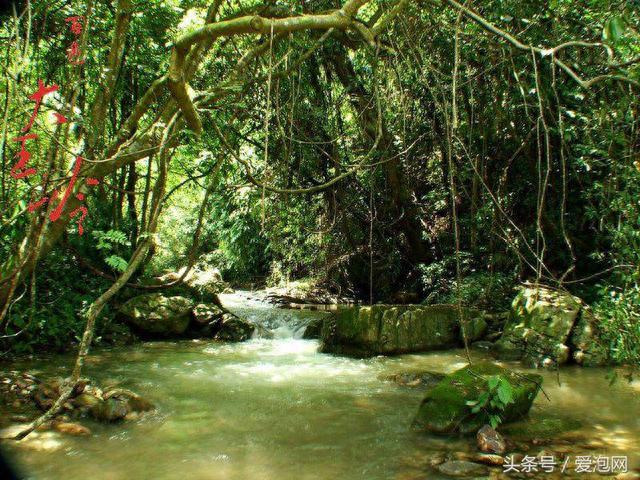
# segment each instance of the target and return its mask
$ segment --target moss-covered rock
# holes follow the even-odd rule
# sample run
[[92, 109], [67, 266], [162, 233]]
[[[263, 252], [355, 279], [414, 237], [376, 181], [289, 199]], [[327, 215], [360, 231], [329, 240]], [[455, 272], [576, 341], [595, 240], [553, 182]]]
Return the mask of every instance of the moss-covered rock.
[[318, 339], [321, 337], [322, 329], [324, 321], [324, 318], [317, 318], [308, 323], [304, 331], [303, 336], [304, 339]]
[[[376, 305], [372, 306], [344, 308], [334, 313], [324, 322], [321, 335], [322, 343], [320, 351], [357, 356], [369, 356], [381, 354], [395, 354], [435, 350], [460, 345], [460, 325], [458, 308], [454, 305]], [[464, 309], [463, 314], [467, 318], [474, 318], [480, 316], [480, 312]]]
[[179, 296], [167, 297], [160, 293], [155, 293], [137, 296], [126, 302], [119, 310], [119, 315], [135, 328], [141, 334], [149, 336], [161, 336], [165, 337], [184, 334], [190, 324], [193, 302], [187, 298]]
[[197, 326], [202, 327], [206, 326], [221, 319], [225, 312], [218, 305], [201, 303], [195, 306], [192, 312], [194, 321]]
[[488, 329], [488, 324], [486, 320], [481, 316], [477, 316], [469, 319], [463, 323], [463, 328], [461, 328], [461, 341], [464, 342], [464, 336], [466, 336], [466, 339], [469, 344], [481, 340], [484, 336]]
[[503, 422], [513, 421], [519, 419], [528, 413], [542, 383], [542, 377], [538, 375], [521, 375], [490, 362], [481, 362], [460, 369], [448, 376], [432, 389], [428, 391], [413, 422], [413, 428], [420, 431], [426, 431], [434, 433], [474, 433], [488, 421], [487, 414], [482, 411], [476, 413], [472, 412], [472, 408], [468, 403], [477, 400], [481, 394], [488, 390], [488, 378], [495, 375], [499, 375], [507, 379], [513, 388], [513, 403], [509, 403], [501, 414]]
[[219, 330], [217, 332], [214, 337], [216, 340], [236, 342], [250, 339], [256, 329], [256, 325], [249, 322], [229, 313], [223, 315]]
[[501, 359], [520, 359], [534, 366], [559, 365], [567, 362], [570, 356], [570, 350], [567, 343], [582, 306], [581, 300], [564, 292], [558, 291], [539, 285], [525, 284], [514, 299], [509, 317], [502, 336], [496, 343], [495, 351]]
[[600, 330], [597, 319], [589, 307], [583, 306], [580, 316], [573, 329], [569, 341], [569, 345], [572, 351], [572, 357], [574, 361], [580, 365], [587, 366], [602, 366], [610, 363], [609, 349], [601, 340]]
[[89, 409], [93, 407], [99, 403], [101, 399], [91, 393], [83, 392], [72, 400], [74, 406], [80, 409]]
[[104, 422], [113, 422], [124, 419], [129, 412], [127, 401], [119, 398], [110, 398], [106, 400], [101, 400], [90, 408], [89, 412], [96, 420]]
[[127, 403], [127, 412], [145, 412], [153, 410], [155, 407], [152, 402], [129, 390], [120, 388], [113, 388], [104, 392], [102, 397], [105, 401], [113, 398]]

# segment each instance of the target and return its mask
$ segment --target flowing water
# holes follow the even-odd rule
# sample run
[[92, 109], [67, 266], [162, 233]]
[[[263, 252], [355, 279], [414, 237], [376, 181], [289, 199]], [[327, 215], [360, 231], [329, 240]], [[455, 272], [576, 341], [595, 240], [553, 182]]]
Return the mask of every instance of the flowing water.
[[[209, 341], [149, 342], [130, 347], [95, 351], [85, 372], [101, 384], [116, 383], [137, 392], [155, 402], [159, 410], [137, 421], [105, 426], [83, 419], [93, 432], [89, 437], [66, 436], [55, 432], [38, 433], [36, 438], [19, 445], [2, 444], [30, 479], [180, 479], [271, 480], [340, 479], [441, 479], [427, 466], [435, 452], [472, 450], [473, 440], [436, 437], [411, 432], [409, 426], [425, 391], [383, 380], [389, 375], [409, 370], [449, 372], [466, 364], [462, 350], [359, 360], [317, 353], [318, 341], [301, 339], [305, 325], [325, 312], [279, 310], [235, 294], [224, 299], [229, 308], [264, 325], [274, 338], [258, 338], [239, 344], [219, 344]], [[640, 464], [640, 383], [619, 382], [609, 388], [604, 369], [565, 368], [558, 379], [554, 373], [542, 371], [549, 400], [540, 394], [530, 415], [534, 418], [570, 417], [581, 422], [580, 433], [597, 443], [583, 447], [575, 445], [574, 455], [628, 455], [631, 467]], [[72, 356], [59, 356], [11, 365], [11, 369], [27, 369], [40, 375], [65, 375]]]

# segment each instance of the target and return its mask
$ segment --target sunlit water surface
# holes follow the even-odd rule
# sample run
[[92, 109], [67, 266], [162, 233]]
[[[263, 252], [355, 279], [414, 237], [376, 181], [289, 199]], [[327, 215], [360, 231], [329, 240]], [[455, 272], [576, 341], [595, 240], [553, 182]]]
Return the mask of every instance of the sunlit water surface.
[[[226, 479], [278, 480], [297, 479], [396, 479], [441, 478], [428, 468], [428, 460], [435, 452], [471, 449], [472, 440], [436, 438], [411, 432], [409, 426], [424, 393], [418, 389], [400, 386], [382, 379], [391, 374], [409, 370], [452, 371], [466, 364], [462, 350], [362, 360], [319, 354], [317, 341], [300, 339], [306, 322], [325, 313], [276, 310], [235, 295], [224, 299], [230, 308], [265, 325], [276, 338], [256, 339], [240, 344], [220, 344], [210, 341], [155, 342], [93, 353], [85, 373], [103, 383], [116, 383], [146, 396], [158, 406], [158, 412], [136, 422], [108, 425], [82, 420], [93, 431], [90, 437], [73, 437], [51, 432], [56, 449], [41, 451], [4, 444], [24, 472], [34, 479]], [[632, 466], [640, 464], [640, 384], [620, 382], [609, 388], [605, 370], [568, 368], [559, 375], [544, 372], [545, 389], [551, 401], [540, 395], [530, 416], [567, 416], [581, 421], [584, 434], [607, 445], [603, 452], [585, 451], [574, 454], [629, 454]], [[29, 369], [40, 374], [65, 375], [72, 357], [60, 356], [9, 367]]]

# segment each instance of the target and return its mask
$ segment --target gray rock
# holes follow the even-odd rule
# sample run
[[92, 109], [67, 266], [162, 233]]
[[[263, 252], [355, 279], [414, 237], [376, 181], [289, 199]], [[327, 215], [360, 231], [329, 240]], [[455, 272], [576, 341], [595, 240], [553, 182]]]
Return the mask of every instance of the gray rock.
[[131, 299], [124, 304], [119, 311], [119, 315], [141, 333], [151, 336], [161, 336], [166, 337], [183, 334], [187, 329], [191, 320], [191, 313], [193, 306], [193, 302], [187, 298], [179, 296], [167, 297], [160, 293], [154, 293], [137, 296]]
[[253, 333], [256, 329], [255, 325], [232, 314], [227, 313], [223, 315], [220, 327], [214, 338], [217, 340], [222, 341], [238, 342], [247, 340], [252, 337]]
[[[381, 354], [395, 354], [436, 350], [460, 345], [459, 311], [456, 305], [432, 305], [428, 306], [416, 305], [375, 305], [364, 307], [352, 307], [340, 309], [324, 321], [321, 338], [321, 351], [356, 356], [371, 356]], [[463, 314], [469, 319], [481, 314], [471, 310], [464, 310]]]

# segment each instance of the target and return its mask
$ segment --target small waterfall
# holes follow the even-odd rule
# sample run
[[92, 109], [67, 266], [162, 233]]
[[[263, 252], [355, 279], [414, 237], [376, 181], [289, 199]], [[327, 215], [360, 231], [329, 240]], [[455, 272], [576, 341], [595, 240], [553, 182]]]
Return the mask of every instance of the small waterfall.
[[303, 338], [306, 328], [311, 324], [322, 319], [327, 314], [321, 311], [286, 309], [279, 308], [261, 299], [252, 292], [244, 291], [237, 291], [231, 294], [219, 294], [220, 299], [224, 306], [237, 315], [257, 325], [255, 338], [292, 339], [299, 339]]

